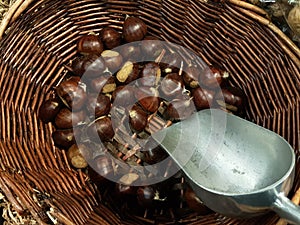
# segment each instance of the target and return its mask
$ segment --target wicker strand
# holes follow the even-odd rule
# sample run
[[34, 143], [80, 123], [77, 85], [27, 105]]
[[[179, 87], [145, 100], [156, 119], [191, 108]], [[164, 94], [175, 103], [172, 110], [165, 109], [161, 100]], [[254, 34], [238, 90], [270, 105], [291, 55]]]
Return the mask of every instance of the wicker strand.
[[6, 30], [9, 23], [14, 14], [23, 2], [23, 0], [17, 0], [10, 8], [6, 14], [5, 15], [0, 25], [0, 40], [1, 40], [5, 31]]

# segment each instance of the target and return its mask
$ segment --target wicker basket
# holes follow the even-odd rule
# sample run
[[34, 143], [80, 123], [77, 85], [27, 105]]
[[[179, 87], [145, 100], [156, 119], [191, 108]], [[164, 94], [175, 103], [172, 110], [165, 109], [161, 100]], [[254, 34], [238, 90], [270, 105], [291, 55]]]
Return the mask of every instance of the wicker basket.
[[[4, 214], [8, 224], [45, 224], [50, 221], [60, 224], [240, 224], [275, 224], [279, 219], [274, 213], [248, 220], [235, 220], [213, 213], [203, 216], [192, 213], [178, 219], [174, 217], [145, 218], [139, 217], [126, 210], [115, 212], [111, 205], [105, 205], [101, 199], [102, 193], [98, 192], [85, 173], [73, 170], [67, 161], [65, 151], [55, 148], [50, 137], [53, 128], [40, 122], [37, 116], [37, 110], [42, 102], [53, 93], [53, 88], [62, 81], [67, 73], [67, 66], [76, 54], [76, 42], [80, 36], [92, 31], [98, 33], [104, 26], [111, 26], [120, 31], [126, 15], [136, 15], [143, 19], [149, 27], [149, 33], [163, 40], [174, 42], [195, 51], [207, 64], [220, 66], [232, 73], [231, 84], [243, 89], [248, 99], [245, 118], [276, 132], [284, 137], [294, 147], [299, 163], [300, 115], [300, 51], [277, 27], [270, 23], [264, 11], [250, 4], [237, 0], [230, 0], [222, 2], [206, 2], [199, 0], [140, 0], [136, 1], [118, 0], [39, 0], [25, 6], [25, 11], [9, 25], [0, 43], [0, 175], [0, 186], [5, 202]], [[300, 186], [300, 168], [298, 163], [295, 185], [291, 193], [292, 196]]]

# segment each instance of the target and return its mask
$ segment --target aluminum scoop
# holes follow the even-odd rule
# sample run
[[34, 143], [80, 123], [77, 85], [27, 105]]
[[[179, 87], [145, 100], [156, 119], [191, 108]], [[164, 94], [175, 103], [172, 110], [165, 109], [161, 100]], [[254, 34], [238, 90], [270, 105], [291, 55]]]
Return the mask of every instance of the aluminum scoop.
[[169, 154], [182, 170], [186, 176], [188, 182], [202, 202], [216, 212], [231, 217], [240, 217], [244, 218], [261, 214], [271, 210], [275, 211], [279, 216], [294, 224], [300, 224], [300, 208], [291, 202], [286, 196], [292, 187], [295, 169], [295, 154], [291, 146], [281, 137], [275, 133], [236, 116], [214, 109], [199, 111], [188, 119], [173, 125], [154, 134], [153, 137]]

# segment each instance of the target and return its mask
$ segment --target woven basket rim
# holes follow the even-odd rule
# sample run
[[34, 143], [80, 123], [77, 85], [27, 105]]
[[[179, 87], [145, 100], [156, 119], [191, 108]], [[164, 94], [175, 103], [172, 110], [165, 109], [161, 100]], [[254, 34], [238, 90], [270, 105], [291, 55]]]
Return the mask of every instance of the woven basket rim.
[[[132, 224], [155, 223], [150, 220], [126, 214], [127, 222], [110, 207], [106, 207], [99, 199], [101, 195], [85, 173], [73, 170], [69, 164], [64, 150], [60, 153], [45, 137], [49, 137], [53, 129], [49, 124], [44, 126], [37, 120], [37, 110], [42, 101], [53, 94], [52, 88], [59, 83], [67, 76], [70, 62], [76, 55], [74, 44], [80, 35], [90, 32], [92, 24], [97, 26], [97, 31], [108, 25], [120, 30], [124, 14], [136, 15], [142, 18], [149, 25], [151, 33], [167, 41], [176, 41], [189, 48], [199, 49], [196, 38], [207, 31], [196, 30], [196, 28], [212, 22], [203, 20], [196, 10], [207, 10], [205, 16], [218, 17], [211, 13], [221, 5], [220, 10], [231, 13], [220, 16], [228, 24], [219, 24], [218, 31], [225, 33], [211, 33], [202, 39], [210, 40], [203, 45], [204, 51], [197, 51], [207, 64], [213, 64], [211, 57], [229, 55], [222, 63], [225, 68], [235, 73], [232, 83], [246, 89], [250, 107], [245, 115], [255, 122], [284, 136], [294, 147], [297, 153], [299, 152], [299, 134], [292, 134], [299, 128], [300, 102], [300, 49], [277, 27], [271, 22], [266, 12], [257, 6], [240, 0], [228, 0], [217, 3], [211, 3], [199, 0], [173, 1], [167, 0], [113, 1], [81, 0], [77, 2], [69, 0], [60, 5], [58, 0], [51, 1], [17, 0], [6, 15], [0, 26], [0, 98], [1, 123], [0, 128], [0, 159], [0, 186], [6, 197], [4, 204], [11, 213], [12, 204], [15, 210], [21, 213], [27, 212], [40, 224], [46, 224], [45, 218], [65, 224]], [[219, 222], [226, 224], [255, 224], [257, 220], [235, 220], [214, 214], [207, 217], [211, 224]], [[219, 44], [211, 41], [215, 38], [221, 38], [228, 34], [228, 43], [216, 50], [211, 46]], [[47, 198], [35, 190], [52, 190], [51, 198], [45, 200], [42, 207], [35, 198]], [[283, 223], [277, 216], [269, 215], [259, 221], [268, 224]], [[239, 38], [247, 28], [253, 32], [240, 42], [230, 42], [230, 37]], [[181, 224], [201, 224], [203, 217], [197, 215], [194, 220], [182, 220]], [[184, 17], [179, 11], [185, 9], [190, 17], [183, 25], [174, 23]], [[300, 171], [296, 176], [293, 194], [297, 193], [300, 182]], [[43, 5], [52, 12], [46, 19], [43, 14]], [[60, 23], [70, 32], [70, 36], [66, 36], [62, 28], [60, 31]], [[179, 13], [178, 18], [173, 18], [167, 10], [172, 9], [174, 13]], [[55, 29], [62, 33], [58, 37], [48, 38], [55, 34]], [[36, 24], [32, 27], [23, 24], [31, 20]], [[249, 56], [246, 51], [257, 54], [255, 60]], [[63, 18], [55, 25], [52, 18]], [[250, 71], [259, 71], [262, 75], [249, 74]], [[74, 17], [75, 25], [70, 25], [69, 20]], [[84, 17], [91, 11], [95, 17]], [[233, 27], [232, 33], [227, 34], [229, 27]], [[93, 7], [104, 11], [94, 12]], [[37, 51], [30, 50], [29, 47], [36, 47]], [[263, 49], [261, 56], [257, 49]], [[214, 56], [210, 56], [210, 52], [216, 52]], [[244, 57], [240, 63], [238, 56]], [[200, 19], [196, 23], [193, 17]], [[52, 208], [45, 211], [43, 207]], [[189, 40], [187, 32], [191, 32]], [[286, 68], [280, 67], [286, 63]], [[246, 27], [239, 27], [242, 23]], [[12, 79], [4, 79], [6, 76]], [[274, 57], [273, 61], [268, 58]]]

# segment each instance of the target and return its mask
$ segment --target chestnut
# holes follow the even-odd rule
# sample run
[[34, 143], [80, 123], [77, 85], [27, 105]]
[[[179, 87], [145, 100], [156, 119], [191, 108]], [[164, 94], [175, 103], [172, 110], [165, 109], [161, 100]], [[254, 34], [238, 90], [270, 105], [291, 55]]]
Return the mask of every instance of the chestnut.
[[215, 88], [221, 86], [224, 82], [229, 76], [229, 73], [215, 67], [208, 67], [204, 69], [204, 70], [200, 75], [199, 77], [200, 85], [203, 85], [210, 89]]
[[166, 76], [165, 76], [161, 82], [159, 90], [160, 90], [160, 92], [165, 98], [169, 100], [174, 98], [175, 97], [180, 95], [183, 94], [184, 90], [184, 83], [182, 77], [177, 73], [171, 73]]
[[120, 45], [121, 43], [121, 38], [122, 38], [120, 33], [118, 33], [115, 29], [108, 27], [107, 28], [103, 28], [100, 33], [100, 36], [103, 43], [107, 50], [108, 49], [112, 49]]
[[54, 142], [55, 146], [60, 147], [67, 149], [73, 145], [74, 143], [75, 145], [75, 137], [73, 131], [73, 129], [66, 129], [62, 130], [57, 130], [52, 133], [52, 138]]
[[122, 33], [125, 40], [127, 42], [141, 41], [145, 36], [147, 32], [147, 26], [140, 18], [134, 17], [127, 17], [124, 22], [123, 27], [123, 31]]
[[111, 140], [114, 136], [114, 130], [112, 124], [111, 118], [107, 116], [105, 116], [97, 119], [93, 122], [91, 123], [87, 129], [87, 134], [90, 138], [92, 140], [96, 142], [99, 142], [99, 137], [101, 141], [107, 141]]
[[61, 104], [59, 100], [55, 98], [51, 98], [43, 102], [39, 109], [39, 111], [38, 115], [41, 120], [45, 123], [47, 123], [54, 120], [55, 117], [58, 113], [61, 108]]
[[190, 87], [192, 88], [196, 88], [199, 87], [199, 77], [201, 72], [199, 68], [197, 66], [189, 65], [185, 70], [183, 74], [183, 79], [185, 84]]
[[133, 131], [138, 133], [144, 130], [147, 125], [148, 121], [147, 122], [148, 117], [147, 113], [142, 109], [139, 106], [135, 105], [129, 110], [129, 122], [130, 126]]
[[117, 84], [116, 86], [115, 78], [114, 76], [107, 74], [105, 74], [103, 75], [93, 79], [89, 80], [89, 87], [92, 89], [89, 91], [99, 93], [103, 93], [105, 94], [113, 92], [116, 88]]
[[92, 157], [90, 152], [88, 148], [83, 144], [78, 144], [80, 145], [74, 144], [68, 149], [67, 153], [67, 157], [72, 166], [78, 169], [82, 169], [87, 167], [88, 166], [88, 162], [91, 158]]
[[73, 76], [66, 80], [61, 83], [56, 89], [56, 93], [65, 104], [68, 107], [75, 111], [80, 110], [84, 104], [87, 98], [85, 90], [86, 90], [86, 86], [85, 84], [81, 82], [80, 78], [78, 77]]
[[[236, 112], [242, 109], [244, 105], [246, 97], [244, 93], [240, 88], [236, 87], [228, 86], [230, 87], [222, 88], [221, 90], [216, 96], [216, 100], [218, 104], [222, 106], [231, 111]], [[225, 105], [223, 101], [225, 101], [226, 104]]]
[[[105, 177], [101, 176], [101, 173], [106, 174], [105, 176], [109, 176], [109, 175], [113, 174], [113, 168], [111, 164], [106, 158], [106, 157], [101, 155], [101, 156], [98, 156], [93, 160], [91, 162], [87, 168], [88, 174], [92, 182], [96, 185], [100, 192], [101, 191], [105, 191], [108, 185], [112, 185], [111, 184], [110, 180], [106, 179]], [[101, 169], [102, 166], [103, 170], [97, 169], [97, 163]], [[98, 158], [99, 157], [99, 161]]]
[[128, 44], [124, 45], [121, 47], [120, 52], [122, 56], [124, 61], [128, 61], [137, 62], [141, 57], [141, 50], [139, 45], [134, 43], [132, 44]]
[[147, 86], [152, 87], [157, 86], [160, 80], [161, 76], [161, 70], [158, 64], [153, 62], [150, 62], [145, 65], [141, 73], [141, 76], [138, 82], [141, 86]]
[[154, 200], [155, 196], [155, 191], [153, 187], [149, 186], [144, 186], [146, 187], [139, 187], [137, 191], [137, 196], [138, 204], [146, 208], [152, 207], [153, 205]]
[[173, 53], [167, 54], [164, 56], [162, 62], [160, 63], [162, 71], [162, 72], [167, 73], [178, 73], [182, 64], [183, 60], [181, 56], [178, 53], [174, 52]]
[[150, 87], [139, 87], [135, 93], [135, 96], [138, 101], [139, 104], [147, 111], [151, 113], [153, 113], [157, 111], [160, 105], [160, 99], [159, 94], [156, 88]]
[[57, 115], [55, 119], [55, 124], [58, 129], [69, 129], [73, 127], [73, 126], [77, 126], [84, 123], [86, 116], [86, 114], [84, 110], [73, 112], [70, 109], [66, 108], [62, 108]]
[[203, 89], [199, 87], [197, 88], [192, 90], [192, 92], [193, 100], [197, 110], [200, 110], [210, 108], [212, 105], [214, 98], [215, 94], [214, 91], [206, 89]]
[[125, 107], [131, 105], [133, 105], [136, 101], [135, 94], [134, 94], [136, 89], [135, 88], [135, 87], [127, 85], [128, 86], [118, 86], [112, 94], [112, 100], [113, 104], [117, 106], [121, 106]]
[[101, 56], [102, 56], [104, 60], [106, 65], [110, 71], [110, 72], [114, 73], [118, 71], [120, 68], [123, 62], [122, 56], [118, 53], [120, 52], [110, 50], [106, 50], [102, 52]]
[[100, 155], [95, 158], [92, 163], [93, 167], [93, 168], [98, 175], [99, 175], [103, 178], [107, 178], [112, 175], [113, 175], [114, 171], [112, 163], [112, 160], [108, 155], [104, 154], [102, 155]]
[[127, 61], [119, 71], [116, 76], [118, 81], [121, 83], [128, 84], [133, 81], [137, 79], [139, 76], [139, 67], [137, 63], [132, 63], [134, 62]]
[[168, 156], [168, 155], [164, 149], [151, 137], [150, 136], [144, 146], [143, 151], [143, 156], [142, 158], [145, 163], [152, 165], [150, 164], [155, 164], [167, 158]]
[[75, 58], [72, 62], [72, 68], [73, 72], [76, 76], [80, 76], [80, 77], [84, 75], [85, 78], [92, 78], [97, 77], [103, 73], [107, 68], [107, 66], [106, 66], [103, 58], [98, 56], [94, 54], [90, 55], [87, 55]]
[[196, 110], [193, 100], [191, 98], [189, 99], [175, 99], [168, 104], [166, 111], [167, 117], [171, 120], [182, 120], [186, 119], [192, 115]]
[[87, 108], [89, 114], [95, 116], [96, 118], [99, 117], [106, 115], [110, 112], [111, 105], [110, 98], [107, 96], [100, 94], [93, 93], [88, 95]]
[[164, 45], [163, 47], [162, 41], [158, 40], [156, 37], [150, 36], [146, 36], [142, 42], [141, 44], [141, 48], [142, 52], [146, 57], [147, 61], [153, 60], [158, 57], [161, 53], [163, 49]]
[[104, 48], [103, 44], [101, 40], [97, 35], [89, 34], [90, 35], [85, 35], [80, 38], [77, 43], [77, 51], [82, 54], [95, 54], [99, 56], [101, 56], [100, 55], [104, 49]]

